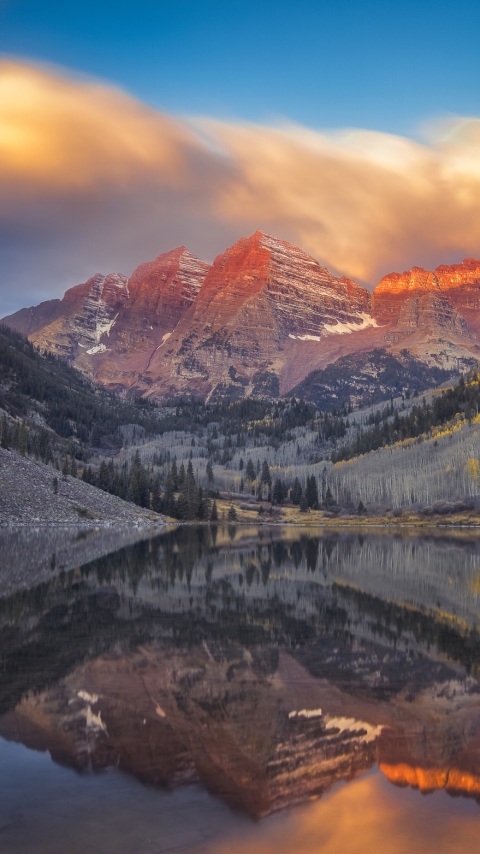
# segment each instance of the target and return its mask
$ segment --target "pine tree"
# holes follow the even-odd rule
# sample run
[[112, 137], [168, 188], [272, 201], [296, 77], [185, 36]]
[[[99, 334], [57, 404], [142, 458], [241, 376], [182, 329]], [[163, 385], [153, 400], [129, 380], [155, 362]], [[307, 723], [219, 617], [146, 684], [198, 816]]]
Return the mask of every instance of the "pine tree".
[[256, 475], [254, 466], [251, 458], [249, 457], [247, 461], [246, 470], [246, 479], [252, 482], [256, 480]]
[[205, 496], [202, 487], [199, 487], [198, 492], [198, 499], [197, 518], [200, 520], [207, 520], [210, 515], [210, 504], [209, 500]]
[[102, 461], [100, 465], [98, 476], [98, 487], [104, 491], [108, 491], [109, 485], [109, 474], [108, 467], [105, 461]]
[[261, 483], [266, 485], [271, 486], [272, 482], [269, 468], [267, 460], [264, 460], [262, 466], [261, 479]]
[[293, 504], [299, 505], [302, 495], [302, 487], [298, 478], [296, 476], [293, 486], [291, 490], [291, 500]]
[[10, 443], [10, 432], [7, 421], [4, 414], [2, 421], [1, 430], [1, 447], [8, 450]]
[[306, 495], [307, 494], [303, 493], [300, 500], [300, 507], [299, 505], [300, 512], [304, 513], [308, 511], [308, 504], [307, 500]]
[[233, 505], [231, 505], [228, 511], [227, 518], [229, 522], [236, 522], [238, 519], [237, 511]]
[[206, 465], [206, 470], [207, 480], [208, 484], [213, 484], [214, 480], [213, 466], [212, 465], [211, 461], [209, 460]]
[[178, 472], [176, 458], [174, 458], [171, 468], [171, 475], [173, 490], [175, 492], [177, 492], [179, 487], [178, 484]]
[[182, 490], [185, 480], [185, 474], [186, 476], [184, 464], [182, 461], [179, 471], [178, 476], [178, 490]]
[[313, 474], [307, 478], [306, 489], [306, 494], [305, 492], [307, 503], [309, 508], [318, 508], [318, 491], [317, 487], [316, 478]]
[[217, 508], [216, 501], [214, 500], [211, 511], [210, 518], [210, 522], [214, 523], [218, 522], [218, 513]]
[[275, 504], [281, 504], [283, 500], [284, 495], [284, 491], [282, 482], [278, 477], [274, 483], [272, 495], [272, 502]]
[[325, 498], [325, 505], [327, 508], [333, 506], [335, 503], [332, 492], [331, 491], [330, 486], [328, 486], [326, 491]]
[[157, 475], [153, 482], [151, 498], [151, 509], [155, 512], [160, 513], [162, 508], [162, 504], [160, 492], [160, 487], [159, 476]]
[[25, 425], [22, 421], [19, 427], [18, 440], [18, 450], [21, 455], [25, 457], [27, 450], [27, 430]]

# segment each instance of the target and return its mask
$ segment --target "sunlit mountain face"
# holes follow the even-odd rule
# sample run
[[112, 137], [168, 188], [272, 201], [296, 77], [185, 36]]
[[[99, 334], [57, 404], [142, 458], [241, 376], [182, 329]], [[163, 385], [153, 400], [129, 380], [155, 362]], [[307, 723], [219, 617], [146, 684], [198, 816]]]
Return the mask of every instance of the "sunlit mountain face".
[[[446, 534], [334, 532], [313, 536], [308, 529], [204, 528], [187, 527], [145, 539], [140, 535], [117, 550], [102, 532], [72, 533], [68, 544], [52, 531], [1, 536], [3, 566], [18, 566], [14, 583], [0, 602], [2, 665], [0, 680], [0, 736], [34, 750], [48, 751], [53, 762], [91, 776], [108, 769], [119, 771], [159, 791], [180, 791], [195, 784], [256, 819], [326, 796], [341, 781], [351, 784], [371, 771], [395, 786], [476, 798], [480, 796], [480, 714], [478, 608], [480, 592], [480, 545], [469, 533]], [[32, 583], [27, 561], [34, 548], [42, 580]], [[385, 787], [374, 778], [367, 786]]]
[[[275, 397], [290, 393], [308, 397], [318, 371], [332, 365], [344, 384], [351, 380], [352, 364], [361, 364], [376, 347], [384, 358], [396, 359], [394, 374], [404, 371], [409, 378], [422, 371], [426, 385], [440, 382], [457, 370], [475, 367], [478, 358], [480, 322], [480, 261], [466, 258], [461, 264], [444, 265], [431, 272], [419, 267], [385, 276], [372, 293], [348, 276], [336, 276], [300, 248], [259, 230], [250, 236], [239, 240], [208, 265], [182, 246], [137, 267], [129, 278], [119, 273], [92, 275], [88, 280], [67, 290], [62, 300], [55, 299], [18, 311], [2, 320], [9, 326], [24, 335], [41, 351], [50, 351], [70, 363], [98, 384], [124, 396], [142, 396], [158, 400], [181, 394], [208, 400], [235, 400], [245, 397]], [[366, 370], [377, 392], [381, 385], [377, 365]]]

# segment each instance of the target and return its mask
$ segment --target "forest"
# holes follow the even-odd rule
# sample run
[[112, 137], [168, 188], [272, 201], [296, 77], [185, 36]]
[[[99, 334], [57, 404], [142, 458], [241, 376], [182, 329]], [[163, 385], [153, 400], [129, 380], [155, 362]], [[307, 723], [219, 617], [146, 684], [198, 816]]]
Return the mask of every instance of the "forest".
[[52, 355], [38, 352], [24, 337], [0, 327], [0, 445], [49, 464], [63, 477], [78, 477], [100, 489], [178, 519], [216, 520], [218, 498], [232, 496], [231, 514], [233, 522], [239, 501], [262, 514], [266, 505], [279, 508], [289, 505], [305, 513], [318, 507], [329, 514], [378, 512], [383, 508], [422, 507], [447, 498], [458, 501], [474, 498], [479, 490], [480, 451], [477, 447], [480, 394], [479, 373], [472, 371], [449, 388], [404, 390], [387, 402], [354, 408], [351, 399], [322, 410], [291, 395], [279, 399], [251, 398], [234, 402], [179, 399], [158, 403], [141, 400], [125, 400], [97, 388], [74, 369]]

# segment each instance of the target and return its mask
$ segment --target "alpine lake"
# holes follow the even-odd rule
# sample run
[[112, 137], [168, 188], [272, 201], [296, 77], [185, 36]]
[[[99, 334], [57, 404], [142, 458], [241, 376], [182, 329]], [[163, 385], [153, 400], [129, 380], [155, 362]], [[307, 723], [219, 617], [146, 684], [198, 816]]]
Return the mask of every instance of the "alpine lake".
[[476, 852], [480, 850], [480, 533], [472, 529], [336, 529], [222, 525], [173, 527], [152, 533], [105, 530], [4, 528], [0, 532], [0, 849], [3, 854], [225, 854], [379, 854]]

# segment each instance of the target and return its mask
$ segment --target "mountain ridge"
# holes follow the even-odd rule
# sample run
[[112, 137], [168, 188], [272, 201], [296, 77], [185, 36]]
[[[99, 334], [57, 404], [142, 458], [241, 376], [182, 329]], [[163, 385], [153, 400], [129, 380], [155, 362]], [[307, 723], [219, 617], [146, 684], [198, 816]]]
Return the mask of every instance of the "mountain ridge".
[[372, 293], [347, 276], [336, 277], [300, 248], [258, 230], [218, 255], [210, 266], [181, 246], [137, 267], [129, 278], [119, 273], [99, 274], [68, 290], [62, 300], [51, 300], [8, 316], [2, 321], [25, 335], [38, 347], [60, 355], [98, 384], [124, 396], [139, 395], [159, 399], [189, 394], [205, 399], [237, 399], [254, 395], [275, 397], [289, 392], [312, 373], [354, 353], [365, 354], [375, 348], [387, 349], [396, 357], [406, 348], [415, 360], [445, 371], [473, 366], [480, 355], [480, 261], [470, 257], [458, 264], [440, 265], [433, 272], [420, 267], [384, 276]]

